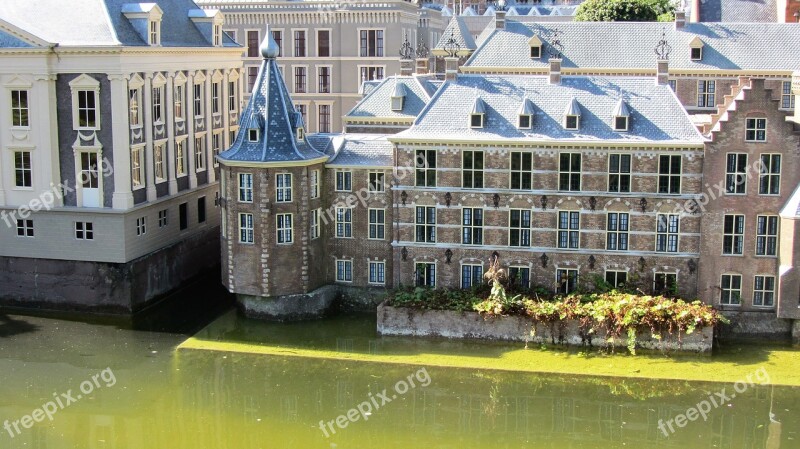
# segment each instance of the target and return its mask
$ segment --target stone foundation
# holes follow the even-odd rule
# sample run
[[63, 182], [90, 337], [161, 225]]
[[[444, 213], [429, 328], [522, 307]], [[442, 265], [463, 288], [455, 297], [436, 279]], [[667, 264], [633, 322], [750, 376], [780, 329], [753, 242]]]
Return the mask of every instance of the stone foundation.
[[214, 271], [219, 264], [219, 227], [214, 227], [207, 231], [127, 263], [123, 264], [13, 257], [0, 257], [0, 306], [23, 310], [49, 311], [87, 314], [132, 315], [152, 304], [196, 277]]
[[[378, 307], [377, 331], [382, 335], [413, 336], [431, 336], [451, 338], [471, 338], [527, 342], [534, 344], [563, 344], [580, 346], [588, 344], [597, 347], [605, 347], [610, 346], [604, 333], [586, 336], [581, 334], [577, 321], [565, 321], [561, 326], [537, 323], [532, 330], [533, 321], [526, 317], [511, 316], [497, 317], [485, 317], [475, 312], [463, 312], [398, 308], [383, 304]], [[676, 336], [664, 335], [661, 340], [653, 339], [649, 332], [642, 332], [637, 337], [637, 348], [656, 350], [674, 350], [707, 354], [711, 353], [713, 341], [713, 328], [708, 327], [688, 335], [683, 335], [679, 342]], [[624, 349], [627, 345], [626, 338], [617, 338], [612, 345]]]
[[288, 321], [321, 318], [331, 311], [357, 312], [374, 312], [378, 306], [385, 298], [387, 290], [383, 288], [371, 288], [353, 287], [338, 285], [327, 285], [307, 294], [287, 295], [276, 297], [266, 297], [238, 294], [237, 301], [240, 309], [245, 316], [252, 318], [279, 321]]
[[787, 341], [792, 337], [793, 331], [793, 320], [777, 318], [774, 311], [766, 312], [740, 312], [724, 311], [722, 314], [732, 322], [728, 325], [723, 325], [719, 327], [719, 332], [718, 336], [722, 338], [744, 338], [774, 340], [783, 340]]

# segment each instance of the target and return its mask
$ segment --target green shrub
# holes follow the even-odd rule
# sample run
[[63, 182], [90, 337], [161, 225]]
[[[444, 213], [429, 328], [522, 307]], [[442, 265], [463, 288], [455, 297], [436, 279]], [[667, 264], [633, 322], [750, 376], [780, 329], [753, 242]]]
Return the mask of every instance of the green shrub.
[[574, 21], [639, 21], [643, 22], [664, 21], [673, 21], [675, 6], [670, 0], [587, 0], [577, 8]]

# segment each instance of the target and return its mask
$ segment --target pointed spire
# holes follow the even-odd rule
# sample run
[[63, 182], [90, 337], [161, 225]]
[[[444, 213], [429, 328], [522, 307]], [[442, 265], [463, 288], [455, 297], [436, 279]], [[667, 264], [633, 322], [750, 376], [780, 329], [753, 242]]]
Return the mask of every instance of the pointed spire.
[[579, 104], [576, 98], [572, 97], [565, 111], [564, 116], [581, 116], [581, 109]]
[[518, 115], [533, 115], [534, 113], [534, 107], [532, 102], [528, 97], [524, 98], [520, 107], [518, 111]]
[[615, 107], [612, 115], [615, 117], [629, 117], [630, 113], [629, 109], [626, 103], [623, 99], [619, 99]]
[[280, 52], [280, 49], [277, 43], [274, 39], [271, 31], [270, 30], [269, 25], [267, 25], [265, 38], [260, 47], [261, 55], [266, 59], [273, 59], [277, 58]]

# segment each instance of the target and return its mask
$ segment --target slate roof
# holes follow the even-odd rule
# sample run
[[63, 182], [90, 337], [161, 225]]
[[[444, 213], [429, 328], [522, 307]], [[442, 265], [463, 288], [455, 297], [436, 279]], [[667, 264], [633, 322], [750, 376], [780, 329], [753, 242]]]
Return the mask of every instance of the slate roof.
[[0, 31], [0, 48], [27, 48], [34, 46], [10, 34]]
[[[459, 75], [456, 82], [446, 81], [410, 128], [396, 135], [397, 139], [422, 139], [458, 141], [486, 140], [491, 141], [503, 140], [579, 142], [644, 143], [701, 145], [704, 141], [677, 98], [668, 86], [655, 84], [654, 79], [623, 77], [563, 77], [561, 84], [549, 84], [547, 77], [528, 75]], [[613, 113], [620, 98], [624, 98], [630, 114], [630, 132], [613, 131]], [[484, 102], [486, 111], [484, 128], [470, 128], [468, 115], [477, 96]], [[562, 125], [564, 114], [573, 98], [580, 110], [580, 125], [577, 131], [566, 131]], [[533, 125], [531, 130], [517, 128], [518, 112], [525, 97], [533, 103]]]
[[[427, 78], [415, 76], [393, 76], [383, 80], [364, 97], [345, 117], [350, 118], [415, 118], [421, 111], [430, 99], [431, 93], [437, 89], [432, 85], [428, 86], [430, 82]], [[391, 108], [391, 98], [397, 85], [403, 86], [405, 90], [405, 97], [402, 110], [394, 112]]]
[[477, 47], [475, 40], [470, 32], [468, 27], [464, 21], [460, 16], [454, 16], [450, 21], [440, 37], [439, 41], [436, 45], [433, 50], [438, 53], [443, 53], [445, 45], [452, 36], [454, 40], [459, 46], [461, 52], [465, 52], [474, 51]]
[[[64, 46], [147, 46], [146, 42], [135, 30], [132, 24], [122, 13], [123, 5], [138, 2], [134, 0], [1, 0], [0, 4], [0, 18], [46, 41]], [[192, 0], [146, 0], [141, 3], [157, 3], [162, 10], [161, 47], [210, 47], [210, 44], [189, 17], [189, 11], [200, 9]], [[223, 42], [223, 46], [239, 46], [226, 35]]]
[[[253, 92], [240, 120], [240, 130], [235, 141], [230, 148], [217, 157], [222, 161], [273, 163], [296, 162], [325, 158], [324, 154], [314, 148], [307, 138], [300, 141], [296, 138], [296, 129], [298, 119], [302, 125], [302, 119], [297, 113], [281, 75], [278, 66], [274, 58], [264, 58]], [[252, 143], [249, 139], [249, 129], [259, 129], [259, 140]], [[271, 33], [266, 33], [268, 39], [273, 42]]]
[[701, 22], [777, 22], [777, 6], [775, 0], [704, 0], [699, 3], [699, 16]]
[[[629, 69], [642, 69], [655, 70], [656, 60], [654, 49], [664, 32], [672, 51], [670, 55], [670, 69], [784, 71], [796, 70], [800, 65], [800, 52], [786, 50], [800, 48], [800, 28], [797, 24], [765, 23], [756, 24], [746, 23], [688, 23], [681, 29], [662, 23], [606, 22], [525, 23], [508, 20], [504, 30], [494, 30], [466, 62], [466, 67], [513, 67], [537, 69], [548, 69], [548, 56], [545, 50], [542, 59], [530, 59], [528, 41], [535, 33], [544, 41], [546, 49], [554, 28], [560, 32], [560, 40], [564, 47], [562, 68]], [[689, 42], [697, 36], [704, 42], [703, 59], [699, 61], [690, 61]]]
[[354, 134], [343, 134], [341, 135], [333, 135], [331, 140], [335, 148], [335, 156], [325, 165], [333, 167], [350, 167], [354, 166], [369, 167], [392, 167], [394, 163], [393, 152], [393, 144], [387, 139], [388, 135]]

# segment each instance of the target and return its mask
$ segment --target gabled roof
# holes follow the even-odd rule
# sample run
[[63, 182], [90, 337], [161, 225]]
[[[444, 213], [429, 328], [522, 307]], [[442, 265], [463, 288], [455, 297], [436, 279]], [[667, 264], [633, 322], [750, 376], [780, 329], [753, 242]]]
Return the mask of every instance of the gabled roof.
[[522, 102], [518, 111], [518, 115], [531, 115], [535, 114], [535, 110], [533, 104], [529, 98], [524, 98]]
[[570, 99], [564, 112], [564, 116], [581, 116], [581, 109], [580, 105], [575, 97]]
[[630, 111], [626, 103], [623, 99], [619, 99], [612, 113], [612, 116], [617, 117], [630, 117]]
[[438, 42], [431, 52], [437, 55], [443, 55], [446, 53], [444, 49], [447, 42], [452, 37], [459, 47], [459, 55], [468, 55], [478, 47], [464, 20], [457, 16], [452, 18], [443, 32]]
[[[435, 92], [435, 87], [428, 84], [432, 83], [429, 78], [420, 76], [393, 76], [383, 80], [374, 88], [350, 111], [345, 115], [345, 120], [350, 119], [377, 119], [381, 118], [392, 119], [404, 118], [410, 120], [418, 115], [430, 99], [429, 91]], [[403, 89], [405, 94], [402, 110], [393, 111], [391, 107], [391, 97], [395, 96], [396, 89]]]
[[[267, 32], [265, 41], [261, 47], [261, 53], [265, 57], [248, 104], [242, 114], [240, 125], [241, 132], [237, 133], [236, 139], [230, 148], [217, 157], [223, 162], [254, 163], [270, 163], [274, 164], [295, 163], [306, 161], [324, 161], [327, 157], [312, 146], [308, 139], [297, 140], [296, 128], [303, 126], [290, 97], [275, 59], [277, 53], [271, 32]], [[258, 140], [250, 142], [249, 129], [258, 129]]]
[[[189, 17], [189, 12], [198, 10], [197, 5], [191, 0], [149, 0], [138, 2], [130, 0], [2, 0], [0, 3], [0, 20], [4, 20], [48, 42], [57, 43], [61, 46], [147, 46], [146, 42], [123, 12], [123, 8], [130, 13], [145, 12], [157, 7], [163, 11], [161, 31], [161, 47], [212, 47]], [[239, 46], [225, 35], [223, 45], [231, 47]]]
[[746, 22], [750, 23], [763, 22], [777, 22], [777, 5], [775, 0], [705, 0], [698, 3], [699, 7], [699, 17], [701, 22]]
[[0, 27], [0, 48], [30, 48], [35, 46], [28, 42], [27, 42], [20, 38], [11, 34], [10, 32], [4, 32]]
[[[525, 75], [459, 75], [456, 81], [445, 82], [411, 127], [389, 139], [393, 141], [462, 142], [484, 141], [495, 142], [559, 142], [617, 144], [678, 145], [702, 146], [705, 140], [699, 133], [670, 87], [656, 84], [653, 79], [624, 77], [562, 77], [562, 84], [550, 84], [548, 77]], [[612, 126], [612, 114], [621, 94], [630, 106], [630, 130], [626, 132], [615, 131]], [[484, 101], [486, 114], [483, 128], [471, 128], [463, 113], [471, 110], [477, 94]], [[517, 129], [518, 112], [522, 98], [529, 98], [535, 110], [532, 129]], [[581, 124], [579, 131], [565, 130], [561, 125], [565, 111], [573, 101], [580, 104]]]
[[[564, 47], [562, 69], [610, 69], [655, 70], [654, 48], [664, 32], [666, 40], [672, 48], [670, 56], [670, 70], [712, 70], [731, 71], [746, 70], [760, 72], [778, 71], [789, 72], [800, 67], [800, 52], [786, 50], [800, 48], [800, 29], [797, 24], [769, 23], [754, 24], [744, 23], [687, 23], [683, 28], [675, 29], [674, 25], [661, 23], [609, 22], [523, 23], [507, 19], [506, 29], [493, 31], [467, 61], [461, 70], [474, 71], [508, 68], [523, 68], [544, 71], [549, 67], [546, 53], [541, 59], [530, 59], [528, 42], [534, 34], [540, 35], [547, 46], [553, 31], [557, 29]], [[698, 37], [704, 44], [702, 61], [690, 61], [689, 43]]]

